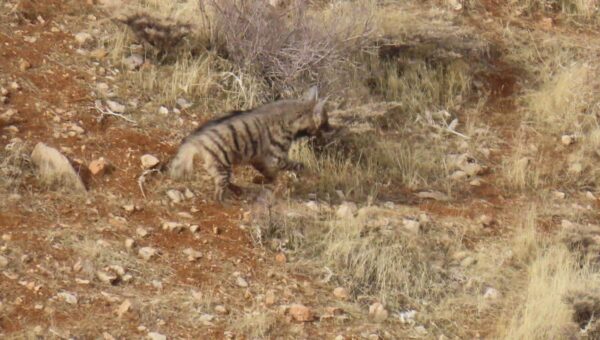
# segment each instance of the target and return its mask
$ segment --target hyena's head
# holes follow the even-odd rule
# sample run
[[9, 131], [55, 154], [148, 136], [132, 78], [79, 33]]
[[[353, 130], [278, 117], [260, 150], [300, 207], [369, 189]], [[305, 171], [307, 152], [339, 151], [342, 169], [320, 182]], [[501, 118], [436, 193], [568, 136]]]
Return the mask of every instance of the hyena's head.
[[297, 131], [296, 137], [311, 136], [316, 136], [321, 134], [330, 132], [333, 130], [329, 123], [328, 116], [325, 107], [328, 97], [320, 100], [318, 98], [318, 91], [316, 86], [312, 86], [304, 95], [301, 100], [305, 103], [304, 110], [299, 117], [293, 124], [294, 131]]

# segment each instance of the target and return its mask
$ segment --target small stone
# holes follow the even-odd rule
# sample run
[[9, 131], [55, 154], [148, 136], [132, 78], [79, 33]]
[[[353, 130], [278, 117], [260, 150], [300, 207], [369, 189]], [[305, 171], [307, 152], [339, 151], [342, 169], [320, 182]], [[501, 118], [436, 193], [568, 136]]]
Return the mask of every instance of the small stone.
[[341, 300], [347, 300], [349, 296], [349, 294], [347, 290], [343, 287], [338, 287], [333, 290], [333, 295], [337, 298]]
[[491, 216], [487, 215], [483, 215], [479, 218], [479, 222], [485, 227], [489, 227], [493, 226], [496, 222]]
[[141, 160], [142, 168], [145, 169], [149, 169], [153, 168], [160, 163], [159, 159], [154, 156], [149, 154], [144, 154], [146, 155], [141, 156]]
[[133, 239], [129, 238], [125, 240], [125, 247], [128, 249], [132, 249], [135, 245], [135, 241]]
[[88, 168], [92, 174], [93, 175], [101, 175], [105, 173], [108, 167], [108, 162], [102, 157], [98, 159], [93, 161], [89, 164]]
[[164, 106], [160, 106], [158, 110], [158, 113], [162, 115], [168, 115], [169, 113], [169, 112], [168, 108]]
[[97, 48], [90, 52], [89, 55], [90, 57], [95, 59], [100, 60], [106, 57], [108, 54], [107, 50], [103, 48]]
[[187, 101], [186, 99], [182, 98], [178, 98], [176, 102], [177, 106], [181, 109], [186, 109], [190, 108], [193, 104]]
[[116, 340], [111, 334], [107, 332], [103, 332], [103, 334], [102, 335], [104, 340]]
[[132, 71], [138, 69], [139, 67], [143, 65], [144, 61], [143, 57], [137, 54], [133, 54], [125, 59], [124, 58], [124, 63], [127, 68]]
[[109, 100], [108, 101], [107, 99], [106, 104], [111, 111], [115, 113], [125, 113], [126, 108], [125, 105], [119, 103], [115, 101]]
[[354, 217], [358, 210], [356, 204], [351, 202], [345, 202], [340, 205], [336, 211], [336, 216], [340, 219], [350, 219]]
[[566, 196], [567, 195], [563, 192], [558, 191], [554, 191], [553, 194], [554, 198], [559, 199], [564, 199]]
[[174, 189], [171, 189], [166, 192], [166, 193], [173, 203], [179, 203], [185, 200], [185, 198], [183, 194], [179, 191]]
[[229, 313], [228, 309], [224, 306], [222, 305], [216, 305], [214, 309], [216, 313], [223, 315], [225, 315]]
[[9, 86], [12, 90], [18, 91], [21, 90], [21, 86], [16, 82], [14, 82], [14, 81], [10, 83]]
[[118, 279], [118, 276], [113, 273], [109, 273], [104, 271], [97, 271], [96, 274], [97, 277], [101, 282], [109, 284], [115, 284]]
[[133, 204], [126, 204], [128, 205], [123, 205], [122, 208], [127, 212], [131, 213], [135, 211], [136, 209], [135, 205]]
[[197, 225], [191, 225], [189, 228], [191, 233], [195, 233], [199, 230], [199, 226]]
[[493, 300], [497, 300], [499, 297], [500, 299], [501, 294], [499, 291], [494, 288], [490, 287], [487, 287], [485, 291], [483, 297], [486, 299]]
[[146, 229], [142, 227], [138, 227], [136, 230], [136, 234], [140, 237], [144, 238], [145, 237], [149, 234], [147, 230]]
[[468, 183], [472, 186], [478, 187], [481, 186], [482, 182], [481, 179], [477, 178], [476, 178], [472, 180]]
[[288, 312], [291, 317], [296, 321], [301, 322], [308, 322], [313, 320], [314, 316], [311, 310], [307, 307], [301, 304], [291, 304], [293, 305], [289, 306]]
[[92, 39], [92, 37], [89, 33], [85, 32], [80, 32], [76, 34], [75, 37], [76, 42], [80, 45], [84, 45], [85, 44]]
[[9, 92], [6, 88], [2, 87], [0, 87], [0, 95], [5, 96], [6, 96], [10, 93]]
[[459, 170], [456, 171], [450, 175], [450, 177], [452, 180], [459, 181], [465, 179], [468, 175], [465, 171]]
[[152, 282], [151, 283], [153, 287], [157, 289], [162, 290], [163, 288], [162, 282], [158, 280], [152, 280]]
[[409, 311], [400, 312], [399, 315], [400, 322], [404, 324], [414, 324], [415, 322], [415, 320], [414, 319], [417, 313], [415, 310], [407, 310]]
[[9, 263], [7, 258], [1, 255], [0, 256], [0, 269], [6, 268], [8, 266], [8, 262]]
[[25, 71], [31, 68], [31, 64], [26, 60], [22, 59], [19, 62], [19, 69], [24, 72]]
[[586, 198], [590, 200], [593, 200], [594, 201], [598, 199], [596, 197], [592, 192], [588, 191], [586, 193]]
[[74, 294], [67, 292], [60, 292], [62, 293], [58, 293], [57, 296], [67, 303], [70, 304], [77, 304], [78, 301], [76, 296]]
[[470, 256], [469, 256], [465, 258], [460, 262], [460, 265], [464, 268], [468, 267], [475, 263], [476, 261], [476, 259]]
[[178, 222], [164, 222], [162, 225], [162, 229], [167, 231], [174, 232], [179, 232], [183, 229], [184, 225]]
[[382, 322], [386, 320], [388, 318], [389, 314], [388, 312], [382, 304], [378, 302], [376, 302], [369, 306], [369, 316], [376, 322]]
[[568, 135], [563, 135], [561, 138], [561, 143], [566, 146], [573, 144], [574, 140], [572, 136]]
[[128, 312], [132, 305], [129, 299], [127, 299], [117, 308], [116, 313], [119, 318], [123, 316], [124, 314]]
[[286, 263], [287, 259], [284, 253], [278, 253], [275, 257], [276, 262], [281, 263]]
[[185, 188], [184, 193], [185, 198], [190, 199], [194, 198], [195, 196], [195, 195], [189, 188]]
[[212, 230], [214, 232], [212, 233], [216, 235], [220, 234], [220, 229], [216, 226], [214, 226]]
[[413, 234], [418, 234], [420, 231], [421, 227], [420, 222], [415, 220], [409, 219], [404, 219], [403, 222], [403, 228]]
[[167, 340], [167, 337], [164, 335], [160, 333], [154, 332], [149, 332], [147, 335], [148, 339], [151, 340]]
[[183, 252], [184, 255], [187, 255], [188, 259], [188, 261], [192, 262], [202, 258], [202, 253], [198, 251], [194, 250], [190, 248], [186, 248]]
[[268, 306], [274, 305], [277, 301], [276, 295], [274, 290], [268, 290], [265, 295], [265, 304]]
[[8, 97], [6, 96], [0, 96], [0, 104], [6, 104], [8, 101]]
[[243, 277], [239, 276], [236, 278], [236, 282], [237, 286], [244, 288], [246, 288], [250, 285], [248, 283]]
[[418, 333], [422, 335], [424, 335], [428, 333], [425, 327], [421, 325], [414, 327], [414, 330]]
[[143, 258], [145, 260], [149, 260], [154, 257], [157, 253], [157, 250], [151, 247], [141, 247], [138, 252], [139, 256]]
[[581, 163], [573, 163], [572, 165], [571, 163], [568, 169], [568, 172], [574, 175], [578, 175], [582, 173], [583, 167]]

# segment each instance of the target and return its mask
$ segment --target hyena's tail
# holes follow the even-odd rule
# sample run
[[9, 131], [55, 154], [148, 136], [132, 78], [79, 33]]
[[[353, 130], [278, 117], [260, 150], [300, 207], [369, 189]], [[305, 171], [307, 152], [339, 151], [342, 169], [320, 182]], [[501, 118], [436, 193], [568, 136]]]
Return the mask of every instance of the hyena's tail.
[[195, 156], [199, 153], [198, 147], [192, 143], [184, 142], [179, 148], [175, 156], [170, 163], [167, 170], [169, 177], [176, 179], [189, 176], [192, 173], [194, 165], [194, 160]]

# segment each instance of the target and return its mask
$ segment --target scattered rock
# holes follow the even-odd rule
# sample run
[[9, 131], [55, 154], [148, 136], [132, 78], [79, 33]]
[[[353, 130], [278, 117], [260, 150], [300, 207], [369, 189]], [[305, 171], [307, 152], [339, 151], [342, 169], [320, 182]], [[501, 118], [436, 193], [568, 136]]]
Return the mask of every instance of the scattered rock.
[[168, 115], [169, 113], [169, 112], [168, 108], [164, 106], [160, 106], [158, 110], [158, 113], [162, 115]]
[[268, 290], [265, 295], [265, 304], [268, 306], [274, 305], [277, 301], [276, 295], [274, 290]]
[[83, 45], [92, 40], [92, 36], [89, 33], [85, 32], [80, 32], [76, 34], [75, 33], [75, 38], [76, 42], [80, 45]]
[[132, 304], [131, 303], [129, 299], [127, 299], [117, 308], [116, 313], [119, 318], [120, 318], [126, 313], [130, 310]]
[[141, 160], [142, 168], [145, 169], [149, 169], [153, 168], [159, 164], [160, 163], [159, 159], [154, 156], [149, 154], [144, 154], [146, 155], [141, 156]]
[[349, 202], [343, 202], [338, 208], [336, 211], [336, 216], [341, 219], [353, 219], [356, 214], [358, 210], [358, 209], [355, 203]]
[[419, 221], [414, 220], [410, 219], [404, 219], [403, 222], [403, 229], [408, 231], [413, 234], [417, 234], [419, 233], [421, 229], [421, 225]]
[[177, 106], [181, 109], [186, 109], [190, 108], [193, 104], [187, 101], [186, 99], [182, 98], [178, 98], [176, 102]]
[[142, 238], [146, 237], [149, 233], [148, 232], [145, 228], [141, 227], [138, 227], [136, 230], [136, 234], [140, 237]]
[[493, 300], [497, 300], [499, 297], [500, 299], [501, 294], [499, 291], [494, 288], [490, 287], [487, 287], [485, 291], [483, 297], [486, 299]]
[[0, 256], [0, 269], [6, 268], [8, 266], [8, 262], [9, 263], [7, 258], [1, 255]]
[[126, 106], [115, 101], [109, 100], [108, 101], [107, 99], [106, 104], [111, 111], [115, 113], [125, 113], [126, 109]]
[[248, 283], [243, 277], [239, 276], [236, 278], [236, 282], [237, 286], [244, 288], [246, 288], [250, 285]]
[[409, 310], [407, 311], [401, 312], [398, 314], [399, 320], [400, 318], [401, 323], [406, 324], [414, 324], [415, 322], [415, 320], [414, 319], [417, 313], [415, 310]]
[[567, 195], [563, 192], [558, 191], [554, 191], [553, 194], [554, 198], [559, 199], [564, 199], [566, 196]]
[[153, 340], [167, 340], [167, 337], [164, 335], [160, 333], [154, 332], [149, 332], [147, 335], [148, 339]]
[[563, 135], [561, 138], [561, 143], [566, 146], [573, 144], [574, 140], [574, 138], [572, 136], [568, 135]]
[[90, 163], [88, 167], [90, 171], [93, 175], [101, 175], [107, 172], [107, 170], [109, 166], [108, 162], [102, 157], [100, 157], [100, 158], [91, 162]]
[[284, 253], [278, 253], [275, 257], [276, 262], [281, 263], [286, 263], [287, 259]]
[[349, 294], [346, 288], [342, 287], [336, 287], [333, 291], [333, 295], [337, 298], [341, 300], [347, 300], [349, 296]]
[[133, 54], [125, 59], [124, 58], [124, 63], [126, 67], [130, 70], [136, 70], [143, 65], [144, 61], [143, 57], [137, 54]]
[[76, 296], [74, 294], [67, 292], [60, 292], [62, 293], [58, 293], [57, 296], [64, 301], [69, 304], [77, 304], [78, 301]]
[[450, 177], [452, 180], [459, 181], [464, 179], [469, 176], [468, 175], [465, 171], [459, 170], [456, 171], [450, 175]]
[[480, 215], [479, 221], [482, 225], [484, 227], [490, 227], [496, 224], [496, 223], [495, 219], [488, 215], [482, 215], [481, 217]]
[[478, 187], [482, 185], [481, 184], [482, 182], [480, 178], [476, 178], [472, 180], [468, 183], [472, 186]]
[[178, 222], [164, 222], [162, 225], [162, 229], [171, 232], [179, 232], [183, 229], [184, 225]]
[[113, 273], [109, 273], [105, 271], [97, 271], [96, 274], [97, 277], [101, 282], [109, 284], [114, 284], [118, 281], [119, 277]]
[[157, 250], [151, 247], [141, 247], [138, 252], [139, 256], [143, 258], [145, 260], [149, 260], [154, 257], [157, 253]]
[[227, 315], [229, 312], [227, 308], [225, 306], [221, 305], [216, 305], [214, 309], [216, 313], [223, 315]]
[[9, 84], [10, 89], [17, 91], [21, 90], [21, 88], [20, 84], [14, 81]]
[[189, 188], [185, 188], [184, 193], [185, 198], [190, 199], [194, 198], [195, 196], [195, 195]]
[[106, 49], [102, 48], [97, 48], [90, 52], [89, 55], [90, 57], [95, 59], [100, 60], [104, 58], [108, 55], [108, 51]]
[[583, 170], [583, 167], [581, 163], [577, 163], [577, 162], [569, 165], [568, 172], [574, 175], [580, 175]]
[[190, 248], [186, 248], [188, 249], [183, 250], [183, 254], [186, 255], [187, 255], [188, 261], [192, 262], [197, 260], [201, 258], [202, 257], [202, 253], [198, 251], [194, 250]]
[[189, 228], [191, 233], [196, 233], [199, 229], [199, 225], [191, 225]]
[[183, 194], [179, 191], [174, 189], [171, 189], [166, 192], [166, 193], [169, 198], [170, 198], [172, 202], [177, 204], [178, 203], [179, 203], [186, 199], [185, 198]]
[[31, 155], [32, 162], [37, 166], [42, 182], [49, 185], [52, 184], [62, 184], [77, 190], [84, 191], [86, 190], [80, 178], [71, 165], [68, 159], [57, 150], [48, 146], [40, 141], [35, 147]]
[[19, 69], [24, 72], [31, 68], [31, 64], [26, 60], [25, 59], [21, 59], [19, 62]]
[[388, 318], [389, 314], [388, 312], [382, 304], [378, 302], [376, 302], [369, 306], [369, 316], [376, 322], [382, 322], [386, 320]]
[[128, 249], [133, 249], [133, 248], [135, 245], [135, 241], [133, 239], [129, 238], [125, 240], [125, 247]]
[[588, 191], [586, 193], [586, 198], [593, 201], [597, 200], [597, 198], [592, 192]]
[[301, 304], [291, 304], [293, 305], [289, 306], [288, 312], [291, 317], [296, 321], [301, 322], [309, 322], [313, 320], [314, 318], [313, 312], [307, 307]]

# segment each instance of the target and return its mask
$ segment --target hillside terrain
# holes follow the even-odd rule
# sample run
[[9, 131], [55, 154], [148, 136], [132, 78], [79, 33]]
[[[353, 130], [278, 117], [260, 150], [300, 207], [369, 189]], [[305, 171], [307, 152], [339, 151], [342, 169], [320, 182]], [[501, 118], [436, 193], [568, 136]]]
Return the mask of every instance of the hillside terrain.
[[[600, 339], [600, 79], [600, 35], [599, 6], [594, 0], [267, 1], [55, 0], [0, 0], [0, 339]], [[213, 183], [201, 169], [192, 179], [172, 180], [160, 170], [173, 157], [182, 139], [199, 125], [233, 110], [248, 110], [268, 102], [298, 97], [316, 83], [322, 97], [329, 96], [327, 110], [335, 135], [297, 140], [290, 157], [307, 165], [305, 172], [282, 172], [274, 184], [259, 184], [256, 171], [244, 165], [234, 168], [234, 182], [245, 190], [239, 198], [230, 194], [222, 204], [212, 201]]]

